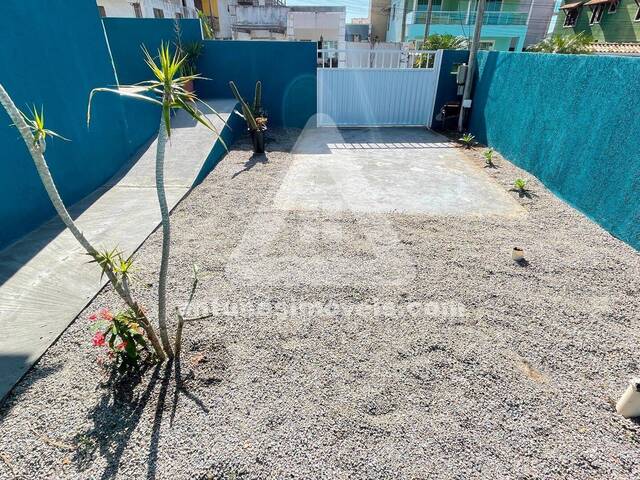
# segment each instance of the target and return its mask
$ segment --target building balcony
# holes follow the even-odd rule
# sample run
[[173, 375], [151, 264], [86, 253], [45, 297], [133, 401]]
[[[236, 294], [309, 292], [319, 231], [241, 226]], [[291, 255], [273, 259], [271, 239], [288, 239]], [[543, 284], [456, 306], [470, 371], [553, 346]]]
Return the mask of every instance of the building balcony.
[[[476, 17], [476, 12], [456, 11], [432, 11], [431, 25], [475, 25]], [[510, 26], [527, 24], [528, 12], [485, 12], [483, 18], [483, 25], [506, 25]], [[426, 19], [426, 11], [412, 11], [407, 14], [406, 21], [407, 25], [416, 24], [424, 24]]]

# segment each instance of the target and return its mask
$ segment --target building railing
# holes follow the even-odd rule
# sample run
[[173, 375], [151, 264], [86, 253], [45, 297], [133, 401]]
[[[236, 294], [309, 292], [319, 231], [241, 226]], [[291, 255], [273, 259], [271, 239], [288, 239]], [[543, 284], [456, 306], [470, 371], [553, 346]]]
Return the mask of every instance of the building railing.
[[[476, 12], [456, 11], [432, 11], [431, 22], [432, 25], [475, 25], [476, 17]], [[483, 25], [527, 25], [528, 12], [490, 12], [485, 12], [483, 16]], [[406, 24], [424, 24], [426, 19], [426, 11], [412, 11], [407, 14]]]
[[326, 68], [330, 69], [337, 68], [368, 69], [433, 69], [435, 65], [436, 51], [430, 50], [412, 50], [370, 49], [366, 48], [358, 49], [344, 49], [326, 48], [317, 50], [317, 66], [322, 69]]

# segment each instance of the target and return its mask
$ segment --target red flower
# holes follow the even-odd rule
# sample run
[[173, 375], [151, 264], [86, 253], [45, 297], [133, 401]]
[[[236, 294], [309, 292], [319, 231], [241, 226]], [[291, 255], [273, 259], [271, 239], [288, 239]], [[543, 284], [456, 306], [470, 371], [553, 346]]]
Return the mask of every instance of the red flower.
[[98, 313], [102, 319], [109, 321], [110, 321], [113, 319], [113, 315], [112, 314], [107, 308], [101, 308], [98, 312]]
[[125, 350], [126, 346], [127, 346], [127, 342], [125, 341], [123, 341], [116, 345], [116, 349], [121, 350]]
[[99, 318], [98, 317], [96, 313], [92, 313], [94, 314], [89, 315], [88, 319], [91, 321], [95, 321]]
[[93, 346], [100, 347], [105, 345], [105, 337], [103, 333], [101, 332], [96, 332], [92, 340]]

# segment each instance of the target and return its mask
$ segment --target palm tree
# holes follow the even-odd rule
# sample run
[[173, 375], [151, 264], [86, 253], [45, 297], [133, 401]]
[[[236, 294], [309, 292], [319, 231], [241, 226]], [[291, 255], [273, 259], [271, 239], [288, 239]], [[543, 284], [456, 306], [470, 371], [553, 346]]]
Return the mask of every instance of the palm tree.
[[593, 42], [593, 38], [583, 32], [576, 33], [578, 34], [558, 35], [554, 35], [544, 39], [538, 43], [528, 47], [527, 51], [533, 52], [554, 53], [577, 54], [586, 54], [590, 53], [590, 46]]
[[34, 118], [30, 118], [18, 109], [2, 85], [0, 83], [0, 102], [17, 128], [26, 145], [33, 160], [44, 187], [58, 215], [72, 234], [93, 260], [100, 265], [117, 292], [132, 310], [145, 330], [159, 360], [163, 361], [165, 356], [152, 326], [143, 310], [133, 298], [128, 287], [127, 275], [123, 274], [119, 277], [110, 252], [101, 253], [92, 245], [75, 223], [65, 206], [55, 184], [44, 156], [46, 148], [46, 137], [53, 137], [64, 138], [54, 132], [45, 128], [44, 109], [39, 112], [34, 108], [32, 113]]
[[434, 34], [429, 36], [425, 42], [421, 46], [421, 50], [428, 50], [449, 49], [453, 50], [466, 49], [468, 46], [468, 42], [466, 38], [462, 36], [457, 36], [450, 34]]
[[165, 148], [171, 134], [171, 110], [182, 109], [198, 122], [217, 134], [217, 129], [197, 107], [198, 102], [206, 106], [220, 118], [219, 114], [198, 99], [196, 95], [185, 88], [186, 84], [201, 77], [197, 74], [178, 76], [187, 57], [177, 49], [172, 56], [168, 44], [162, 43], [159, 49], [158, 63], [143, 46], [144, 57], [155, 78], [132, 86], [122, 86], [118, 89], [106, 88], [97, 88], [91, 91], [89, 99], [88, 122], [90, 122], [91, 102], [94, 94], [98, 92], [110, 92], [159, 105], [162, 109], [158, 134], [156, 156], [156, 189], [162, 220], [162, 250], [158, 289], [158, 319], [160, 336], [165, 353], [172, 359], [173, 353], [169, 338], [166, 320], [167, 316], [166, 307], [167, 302], [166, 291], [170, 249], [170, 220], [165, 191], [164, 176]]

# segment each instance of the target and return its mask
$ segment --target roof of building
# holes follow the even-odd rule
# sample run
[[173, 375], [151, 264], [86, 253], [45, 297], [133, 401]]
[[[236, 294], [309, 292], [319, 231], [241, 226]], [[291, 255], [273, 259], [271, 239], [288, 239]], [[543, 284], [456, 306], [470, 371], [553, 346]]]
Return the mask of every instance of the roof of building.
[[295, 5], [288, 7], [290, 11], [297, 12], [346, 12], [346, 6], [301, 6]]
[[560, 9], [567, 9], [567, 10], [576, 8], [582, 5], [584, 3], [581, 1], [577, 1], [579, 2], [569, 3], [561, 6]]
[[625, 42], [623, 43], [611, 43], [607, 42], [601, 43], [596, 42], [590, 45], [590, 51], [594, 53], [618, 55], [636, 55], [640, 56], [640, 43]]

